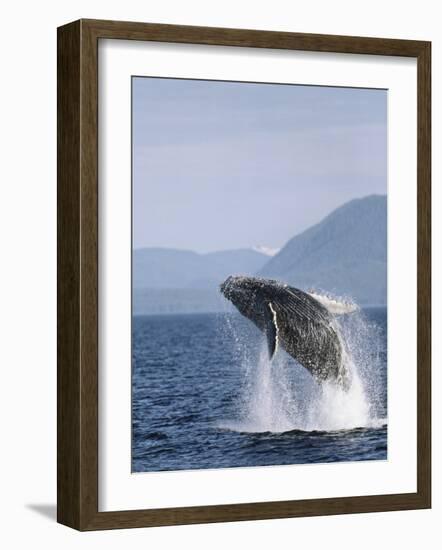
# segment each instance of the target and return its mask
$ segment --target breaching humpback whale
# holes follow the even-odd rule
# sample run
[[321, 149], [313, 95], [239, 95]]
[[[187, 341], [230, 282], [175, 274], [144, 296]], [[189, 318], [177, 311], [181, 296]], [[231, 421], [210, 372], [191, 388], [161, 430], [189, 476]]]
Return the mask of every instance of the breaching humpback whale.
[[334, 381], [346, 388], [349, 384], [348, 375], [343, 361], [344, 349], [333, 314], [353, 311], [352, 307], [338, 311], [338, 306], [334, 309], [323, 304], [321, 297], [310, 294], [277, 281], [252, 277], [230, 276], [221, 284], [220, 289], [224, 296], [235, 305], [241, 314], [250, 320], [266, 335], [270, 360], [279, 345], [300, 364], [307, 369], [318, 382]]

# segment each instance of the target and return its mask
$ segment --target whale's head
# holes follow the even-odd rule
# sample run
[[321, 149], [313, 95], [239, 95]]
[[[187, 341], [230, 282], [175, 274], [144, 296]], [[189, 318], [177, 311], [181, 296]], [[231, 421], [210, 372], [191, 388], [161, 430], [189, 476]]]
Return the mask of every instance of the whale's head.
[[261, 325], [261, 318], [268, 303], [274, 295], [275, 287], [281, 285], [275, 281], [245, 276], [229, 276], [220, 286], [220, 290], [226, 299], [228, 299], [239, 311], [243, 315], [252, 320], [259, 325]]
[[220, 286], [221, 291], [224, 296], [235, 305], [243, 304], [245, 305], [251, 301], [256, 299], [257, 286], [254, 279], [255, 278], [243, 276], [229, 276]]

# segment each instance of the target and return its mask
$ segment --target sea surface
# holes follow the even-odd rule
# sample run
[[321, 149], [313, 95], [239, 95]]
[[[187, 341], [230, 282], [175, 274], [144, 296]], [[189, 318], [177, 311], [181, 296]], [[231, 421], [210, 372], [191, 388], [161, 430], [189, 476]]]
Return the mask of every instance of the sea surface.
[[203, 469], [352, 461], [387, 460], [387, 308], [368, 308], [339, 318], [340, 331], [347, 350], [346, 362], [352, 378], [350, 389], [345, 391], [331, 384], [322, 386], [315, 383], [309, 373], [282, 350], [269, 362], [263, 335], [247, 320], [235, 313], [141, 316], [133, 317], [132, 340], [132, 472]]

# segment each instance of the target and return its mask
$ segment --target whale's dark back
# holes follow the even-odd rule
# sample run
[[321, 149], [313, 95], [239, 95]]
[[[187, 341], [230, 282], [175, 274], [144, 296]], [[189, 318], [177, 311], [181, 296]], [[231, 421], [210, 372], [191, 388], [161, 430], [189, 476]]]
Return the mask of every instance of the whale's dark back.
[[284, 348], [297, 362], [310, 371], [314, 378], [319, 381], [334, 380], [344, 383], [346, 375], [343, 366], [343, 349], [335, 319], [329, 311], [313, 297], [299, 289], [283, 284], [277, 281], [248, 277], [229, 277], [221, 287], [221, 290], [243, 315], [251, 320], [259, 329], [268, 334], [269, 330], [269, 322], [275, 324], [277, 344]]

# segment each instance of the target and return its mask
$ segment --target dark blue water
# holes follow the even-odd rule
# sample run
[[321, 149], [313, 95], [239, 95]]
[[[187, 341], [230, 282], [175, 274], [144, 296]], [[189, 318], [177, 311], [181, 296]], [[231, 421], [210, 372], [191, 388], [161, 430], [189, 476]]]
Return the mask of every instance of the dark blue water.
[[323, 388], [316, 384], [308, 373], [283, 351], [270, 365], [267, 360], [262, 335], [251, 323], [236, 314], [206, 314], [133, 317], [132, 468], [133, 472], [334, 462], [339, 461], [381, 460], [387, 459], [387, 428], [386, 337], [387, 313], [385, 308], [370, 308], [340, 318], [341, 329], [347, 345], [354, 381], [350, 392], [346, 393], [333, 387]]

